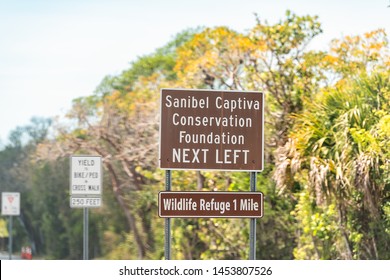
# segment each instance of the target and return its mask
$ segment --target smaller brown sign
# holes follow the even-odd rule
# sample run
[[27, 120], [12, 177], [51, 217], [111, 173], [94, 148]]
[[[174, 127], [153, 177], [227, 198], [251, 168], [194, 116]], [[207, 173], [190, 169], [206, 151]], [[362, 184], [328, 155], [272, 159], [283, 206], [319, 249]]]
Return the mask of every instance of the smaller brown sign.
[[175, 192], [168, 191], [159, 193], [159, 216], [162, 218], [171, 218], [175, 217], [190, 218], [198, 218], [203, 217], [216, 218], [220, 217], [231, 218], [261, 218], [263, 215], [263, 194], [260, 192]]

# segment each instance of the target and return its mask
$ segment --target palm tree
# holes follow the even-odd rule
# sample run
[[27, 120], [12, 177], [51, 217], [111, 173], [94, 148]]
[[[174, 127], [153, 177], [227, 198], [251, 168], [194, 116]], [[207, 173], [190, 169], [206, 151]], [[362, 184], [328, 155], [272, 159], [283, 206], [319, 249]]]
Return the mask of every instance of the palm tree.
[[[315, 102], [306, 103], [307, 110], [301, 114], [294, 116], [296, 124], [286, 145], [278, 150], [279, 159], [274, 177], [280, 189], [287, 189], [293, 185], [295, 174], [307, 174], [307, 183], [315, 196], [317, 205], [328, 205], [333, 202], [337, 204], [340, 236], [344, 244], [340, 257], [349, 259], [354, 258], [364, 258], [375, 259], [389, 257], [390, 237], [385, 225], [383, 207], [390, 194], [388, 178], [389, 172], [388, 149], [389, 139], [383, 133], [389, 133], [381, 129], [381, 122], [390, 117], [389, 106], [390, 79], [389, 73], [379, 73], [368, 76], [363, 74], [357, 81], [344, 81], [340, 84], [323, 90], [317, 97]], [[358, 233], [359, 238], [353, 238]]]

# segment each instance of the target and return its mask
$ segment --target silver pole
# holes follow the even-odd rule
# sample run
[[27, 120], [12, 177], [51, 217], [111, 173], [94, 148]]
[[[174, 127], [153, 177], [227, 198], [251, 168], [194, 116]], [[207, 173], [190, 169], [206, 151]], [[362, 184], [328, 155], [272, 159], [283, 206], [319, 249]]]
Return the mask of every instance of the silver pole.
[[[171, 259], [171, 218], [165, 218], [165, 249], [164, 253], [166, 261]], [[166, 170], [166, 182], [165, 180], [166, 187], [166, 191], [171, 191], [171, 170]]]
[[13, 240], [12, 241], [13, 236], [12, 232], [13, 226], [13, 219], [11, 214], [9, 217], [9, 260], [12, 260], [12, 242]]
[[89, 245], [88, 238], [88, 230], [89, 232], [88, 225], [89, 221], [88, 212], [88, 208], [84, 208], [84, 219], [83, 230], [83, 234], [84, 238], [83, 239], [83, 258], [84, 260], [88, 260], [88, 243]]
[[[256, 218], [251, 218], [250, 221], [250, 241], [249, 239], [250, 244], [249, 259], [251, 260], [255, 260], [256, 258]], [[257, 173], [255, 172], [250, 172], [250, 191], [252, 192], [256, 192], [256, 177]]]

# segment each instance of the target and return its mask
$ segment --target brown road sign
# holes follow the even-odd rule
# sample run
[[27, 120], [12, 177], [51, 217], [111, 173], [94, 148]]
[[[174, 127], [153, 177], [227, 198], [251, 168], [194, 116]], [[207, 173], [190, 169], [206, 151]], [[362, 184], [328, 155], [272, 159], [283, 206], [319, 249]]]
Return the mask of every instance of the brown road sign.
[[172, 218], [176, 217], [189, 218], [211, 217], [238, 218], [261, 218], [263, 215], [263, 194], [260, 192], [177, 192], [167, 191], [159, 193], [159, 216], [162, 218]]
[[209, 169], [214, 170], [263, 171], [263, 152], [264, 148], [263, 133], [263, 109], [264, 105], [263, 94], [259, 92], [222, 91], [167, 89], [161, 89], [160, 150], [160, 168], [165, 169], [185, 169], [200, 170]]

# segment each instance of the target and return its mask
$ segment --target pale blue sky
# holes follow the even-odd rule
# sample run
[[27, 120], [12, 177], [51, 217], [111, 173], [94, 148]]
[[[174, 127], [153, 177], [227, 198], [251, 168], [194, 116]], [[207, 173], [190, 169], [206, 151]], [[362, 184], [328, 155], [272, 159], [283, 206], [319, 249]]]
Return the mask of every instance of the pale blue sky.
[[326, 49], [331, 39], [347, 35], [356, 35], [379, 28], [384, 28], [390, 33], [390, 15], [389, 0], [263, 0], [85, 0], [0, 0], [0, 143], [6, 144], [9, 132], [17, 126], [27, 125], [32, 116], [50, 117], [63, 115], [70, 108], [72, 99], [91, 94], [104, 76], [118, 74], [129, 66], [129, 62], [140, 56], [150, 53], [170, 40], [177, 33], [189, 27], [225, 25], [238, 31], [244, 31], [254, 26], [255, 22], [254, 12], [271, 23], [283, 18], [287, 8], [300, 15], [318, 15], [324, 31], [312, 44], [311, 48]]

